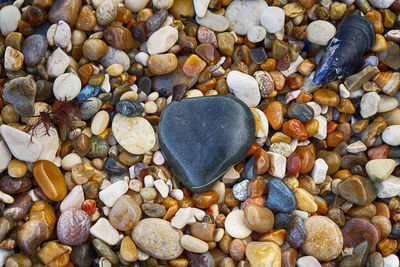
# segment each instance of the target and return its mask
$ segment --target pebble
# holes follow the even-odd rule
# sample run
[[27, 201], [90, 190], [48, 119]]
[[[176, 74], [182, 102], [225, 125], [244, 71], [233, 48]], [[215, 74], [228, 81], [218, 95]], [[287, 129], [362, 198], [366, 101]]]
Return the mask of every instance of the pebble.
[[327, 121], [325, 117], [321, 115], [318, 116], [314, 118], [318, 121], [318, 129], [317, 133], [312, 136], [318, 139], [321, 140], [322, 140], [326, 139], [327, 135]]
[[380, 198], [387, 198], [394, 197], [400, 194], [400, 178], [396, 177], [397, 176], [390, 175], [389, 177], [382, 181], [375, 184], [376, 192], [377, 196]]
[[386, 127], [382, 134], [382, 140], [387, 144], [391, 146], [396, 146], [400, 145], [400, 139], [398, 138], [400, 131], [400, 125], [391, 125], [387, 127]]
[[394, 1], [395, 0], [369, 0], [368, 2], [373, 6], [380, 9], [384, 9], [389, 7]]
[[[37, 92], [37, 86], [33, 79], [29, 77], [19, 77], [12, 80], [8, 83], [3, 91], [3, 96], [4, 100], [12, 104], [14, 109], [16, 113], [22, 116], [29, 117], [35, 115], [34, 103], [34, 99]], [[2, 116], [4, 119], [4, 114], [2, 111]]]
[[232, 93], [238, 98], [244, 102], [250, 107], [256, 107], [260, 101], [260, 93], [257, 81], [251, 76], [243, 73], [239, 71], [234, 71], [229, 72], [227, 79], [227, 83]]
[[105, 42], [99, 39], [94, 38], [90, 38], [92, 39], [85, 40], [83, 44], [83, 55], [90, 60], [97, 60], [105, 56], [106, 54], [110, 49], [110, 46], [108, 49]]
[[328, 169], [328, 164], [321, 158], [319, 158], [315, 160], [315, 161], [313, 169], [311, 173], [311, 176], [314, 180], [316, 184], [320, 184], [324, 182]]
[[268, 152], [269, 160], [269, 169], [268, 171], [272, 176], [280, 178], [284, 178], [286, 170], [286, 158], [280, 154], [273, 152]]
[[258, 206], [259, 205], [252, 204], [248, 205], [244, 208], [244, 215], [246, 223], [251, 230], [261, 233], [266, 233], [272, 230], [273, 229], [274, 221], [274, 216], [272, 212], [272, 211], [267, 208]]
[[269, 5], [264, 1], [260, 0], [250, 1], [246, 1], [234, 0], [228, 6], [225, 13], [225, 17], [229, 20], [229, 26], [231, 30], [240, 35], [246, 35], [251, 28], [255, 26], [260, 26], [260, 15], [263, 11]]
[[91, 124], [91, 130], [92, 134], [96, 135], [100, 135], [107, 127], [110, 119], [109, 114], [105, 111], [99, 111], [94, 117]]
[[355, 142], [347, 146], [346, 148], [349, 153], [357, 153], [362, 152], [367, 150], [367, 149], [366, 145], [362, 142], [360, 141], [356, 141], [358, 142]]
[[138, 12], [146, 7], [149, 1], [150, 0], [124, 0], [126, 7], [132, 11], [133, 12]]
[[21, 18], [21, 14], [18, 8], [12, 5], [5, 5], [0, 11], [0, 29], [2, 33], [3, 36], [7, 36], [10, 32], [14, 32], [18, 27], [18, 23]]
[[302, 247], [303, 250], [307, 255], [312, 256], [321, 261], [327, 261], [335, 259], [342, 251], [343, 243], [343, 237], [341, 232], [339, 228], [333, 221], [328, 218], [321, 216], [313, 216], [304, 220], [304, 225], [306, 229], [307, 234], [306, 239]]
[[251, 231], [246, 224], [245, 218], [243, 210], [236, 210], [231, 212], [230, 212], [226, 218], [225, 223], [225, 229], [230, 236], [241, 239], [248, 237], [251, 233]]
[[268, 184], [268, 193], [266, 201], [265, 206], [273, 211], [278, 212], [285, 212], [287, 213], [293, 211], [297, 206], [297, 199], [294, 193], [284, 182], [277, 178], [272, 178]]
[[210, 2], [210, 0], [194, 0], [193, 3], [195, 12], [197, 17], [201, 18], [205, 16], [207, 11], [208, 6]]
[[196, 15], [196, 21], [198, 24], [217, 32], [222, 32], [228, 29], [229, 25], [229, 20], [225, 17], [221, 15], [215, 13], [211, 13], [208, 9], [204, 17], [197, 17]]
[[165, 26], [152, 33], [147, 42], [147, 51], [148, 51], [150, 55], [159, 54], [163, 53], [167, 51], [177, 42], [178, 38], [178, 31], [174, 28], [170, 26]]
[[386, 95], [380, 95], [380, 100], [378, 106], [378, 113], [391, 111], [392, 110], [398, 107], [399, 103], [397, 99], [394, 97], [393, 97]]
[[268, 267], [277, 267], [281, 266], [281, 251], [278, 245], [273, 242], [249, 242], [246, 247], [246, 256], [249, 261], [251, 266]]
[[0, 125], [0, 132], [3, 139], [7, 145], [10, 151], [14, 157], [20, 160], [28, 162], [35, 162], [38, 160], [43, 149], [43, 145], [35, 138], [31, 138], [31, 136], [26, 133], [6, 125]]
[[374, 182], [381, 182], [388, 178], [393, 171], [396, 165], [394, 160], [392, 159], [373, 159], [368, 162], [365, 166], [366, 171], [370, 179]]
[[21, 69], [23, 64], [24, 59], [24, 55], [22, 53], [15, 49], [9, 46], [6, 49], [4, 56], [4, 68], [9, 71], [17, 71]]
[[124, 195], [118, 199], [111, 209], [109, 213], [109, 219], [112, 226], [118, 230], [123, 231], [128, 231], [132, 229], [139, 221], [141, 217], [142, 213], [141, 209], [132, 197], [128, 195]]
[[53, 87], [53, 93], [56, 98], [61, 101], [70, 101], [77, 97], [79, 93], [81, 90], [81, 81], [77, 75], [70, 73], [65, 73], [60, 75], [55, 79]]
[[69, 208], [62, 213], [58, 220], [57, 227], [57, 236], [60, 241], [64, 244], [71, 246], [76, 246], [80, 245], [87, 240], [90, 234], [89, 234], [91, 223], [90, 218], [88, 214], [80, 209], [73, 208]]
[[80, 10], [82, 5], [82, 1], [80, 0], [57, 0], [51, 7], [48, 14], [49, 18], [49, 19], [52, 23], [56, 23], [61, 20], [65, 21], [67, 23], [72, 27], [74, 26], [78, 17], [79, 11]]
[[315, 257], [311, 256], [304, 256], [297, 259], [296, 264], [297, 267], [321, 267], [321, 265]]
[[378, 112], [378, 108], [380, 100], [380, 96], [376, 93], [374, 92], [370, 92], [365, 94], [364, 94], [361, 99], [360, 108], [360, 113], [363, 118], [367, 118], [372, 116], [376, 114]]
[[118, 64], [122, 65], [123, 69], [123, 71], [127, 71], [129, 69], [130, 65], [130, 60], [127, 54], [122, 50], [114, 48], [108, 45], [106, 54], [100, 59], [100, 63], [102, 64], [104, 68], [108, 68], [110, 65], [114, 64]]
[[71, 30], [68, 24], [62, 20], [60, 20], [57, 25], [57, 28], [54, 37], [54, 44], [59, 47], [64, 48], [66, 48], [69, 44], [71, 40]]
[[336, 33], [336, 29], [334, 25], [327, 21], [321, 20], [317, 20], [312, 22], [308, 25], [306, 29], [307, 39], [312, 43], [319, 45], [327, 45], [330, 39], [332, 39]]
[[383, 257], [384, 265], [382, 266], [387, 267], [397, 267], [400, 263], [398, 256], [397, 256], [393, 254], [388, 255], [390, 256]]
[[182, 254], [183, 250], [180, 240], [183, 235], [181, 231], [173, 228], [169, 222], [161, 219], [153, 218], [147, 218], [142, 220], [137, 224], [132, 233], [132, 238], [137, 246], [146, 253], [155, 258], [165, 260], [171, 260], [176, 258]]
[[12, 155], [6, 144], [2, 139], [0, 142], [0, 156], [2, 159], [2, 161], [0, 163], [0, 173], [7, 169], [8, 165], [11, 161], [12, 159]]
[[99, 193], [99, 197], [103, 203], [109, 207], [112, 207], [118, 199], [128, 191], [128, 185], [126, 181], [122, 180], [120, 180], [110, 185], [103, 190], [102, 189]]
[[273, 6], [269, 7], [268, 7], [263, 10], [260, 16], [261, 25], [266, 29], [268, 33], [276, 33], [282, 30], [284, 26], [285, 20], [285, 14], [282, 8]]
[[150, 123], [146, 119], [139, 117], [126, 117], [117, 113], [112, 122], [112, 128], [114, 136], [120, 145], [127, 151], [133, 154], [144, 154], [152, 149], [155, 143], [155, 134], [153, 129]]
[[117, 15], [118, 9], [118, 5], [117, 1], [111, 0], [105, 0], [100, 2], [100, 4], [96, 10], [96, 16], [97, 22], [99, 25], [106, 26], [110, 24], [114, 19]]
[[60, 206], [60, 211], [63, 212], [67, 210], [68, 209], [74, 208], [76, 209], [80, 209], [84, 200], [84, 194], [83, 190], [82, 185], [76, 185], [68, 194], [61, 203]]
[[24, 61], [27, 66], [34, 66], [40, 63], [40, 61], [43, 57], [48, 46], [46, 37], [43, 35], [39, 34], [35, 34], [28, 37], [24, 40], [21, 52], [23, 53], [24, 57]]
[[64, 73], [70, 63], [70, 60], [67, 54], [59, 48], [57, 48], [49, 57], [46, 64], [46, 69], [47, 73], [50, 77], [55, 78], [59, 76]]
[[197, 238], [190, 235], [183, 235], [181, 238], [180, 242], [183, 248], [188, 251], [196, 253], [204, 253], [208, 251], [208, 244], [200, 239]]
[[108, 220], [104, 218], [101, 218], [97, 220], [97, 221], [90, 229], [90, 234], [108, 244], [109, 245], [114, 245], [118, 243], [120, 239], [118, 231], [112, 226]]

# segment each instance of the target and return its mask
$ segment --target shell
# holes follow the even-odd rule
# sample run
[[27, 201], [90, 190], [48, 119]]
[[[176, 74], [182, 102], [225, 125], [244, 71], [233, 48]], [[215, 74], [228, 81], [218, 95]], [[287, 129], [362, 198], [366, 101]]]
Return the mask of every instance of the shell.
[[332, 82], [349, 76], [356, 72], [363, 62], [363, 56], [372, 46], [375, 42], [375, 32], [373, 24], [367, 18], [357, 15], [353, 15], [344, 19], [339, 28], [335, 36], [328, 45], [322, 57], [319, 65], [317, 69], [313, 80], [314, 84], [323, 84]]
[[400, 73], [386, 72], [379, 72], [373, 79], [373, 80], [382, 90], [384, 92], [389, 95], [394, 95], [400, 88]]

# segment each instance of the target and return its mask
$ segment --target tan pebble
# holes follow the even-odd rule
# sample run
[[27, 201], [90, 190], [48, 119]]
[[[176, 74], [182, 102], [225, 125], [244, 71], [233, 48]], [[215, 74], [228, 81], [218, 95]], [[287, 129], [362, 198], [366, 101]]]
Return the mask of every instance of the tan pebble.
[[181, 241], [180, 241], [183, 248], [189, 251], [196, 253], [204, 253], [208, 251], [208, 247], [209, 248], [207, 243], [197, 238], [190, 235], [184, 235], [181, 237]]
[[113, 64], [109, 66], [106, 70], [107, 73], [111, 76], [118, 76], [122, 74], [123, 70], [123, 66], [120, 64]]
[[13, 159], [9, 164], [7, 170], [8, 168], [8, 173], [11, 177], [15, 178], [19, 178], [23, 177], [26, 173], [27, 171], [27, 167], [26, 163], [22, 161], [17, 159]]

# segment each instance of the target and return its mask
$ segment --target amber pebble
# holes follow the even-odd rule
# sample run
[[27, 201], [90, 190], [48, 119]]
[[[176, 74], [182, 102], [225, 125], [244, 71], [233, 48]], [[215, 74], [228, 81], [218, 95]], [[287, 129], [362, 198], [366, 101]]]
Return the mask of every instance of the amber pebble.
[[126, 24], [131, 20], [133, 15], [132, 16], [132, 11], [127, 8], [128, 7], [122, 6], [120, 7], [119, 7], [117, 15], [115, 19], [115, 20]]
[[120, 255], [123, 260], [127, 262], [134, 262], [137, 260], [138, 254], [137, 249], [135, 244], [130, 236], [125, 236], [122, 240], [121, 242]]
[[381, 215], [389, 219], [390, 217], [390, 213], [388, 205], [384, 204], [386, 203], [380, 202], [375, 202], [376, 212], [376, 216]]
[[48, 238], [46, 237], [47, 233], [47, 230], [45, 225], [42, 221], [29, 220], [17, 229], [16, 239], [18, 246], [23, 252], [33, 256], [37, 253], [37, 249], [44, 240]]
[[377, 248], [381, 253], [384, 257], [388, 256], [397, 250], [397, 240], [390, 239], [386, 237], [377, 244]]
[[187, 35], [189, 36], [184, 36], [180, 38], [179, 44], [181, 48], [185, 53], [190, 53], [188, 54], [194, 53], [194, 51], [197, 46], [197, 41], [195, 37], [191, 36]]
[[21, 33], [17, 32], [10, 32], [6, 37], [4, 41], [4, 44], [6, 47], [9, 46], [15, 49], [20, 51], [21, 50], [22, 40], [23, 38]]
[[314, 200], [316, 203], [318, 207], [318, 211], [317, 212], [322, 215], [324, 215], [328, 213], [328, 205], [326, 201], [321, 197], [317, 195], [314, 195]]
[[102, 40], [94, 38], [86, 40], [83, 44], [83, 54], [87, 59], [95, 61], [99, 59], [104, 56], [107, 52], [107, 44]]
[[371, 21], [371, 22], [374, 26], [375, 32], [379, 34], [383, 34], [384, 32], [384, 27], [381, 13], [380, 13], [376, 10], [372, 10], [368, 12], [367, 12], [365, 16], [367, 19]]
[[236, 206], [240, 204], [240, 201], [235, 198], [233, 194], [232, 188], [228, 188], [225, 194], [224, 202], [225, 201], [228, 207], [232, 207]]
[[274, 225], [274, 216], [271, 210], [265, 207], [261, 207], [257, 205], [253, 204], [248, 204], [244, 209], [244, 215], [245, 221], [249, 228], [254, 231], [261, 233], [266, 233], [272, 230]]
[[347, 122], [343, 123], [340, 123], [338, 126], [337, 130], [342, 132], [344, 136], [343, 137], [343, 141], [345, 142], [349, 141], [352, 134], [352, 132], [350, 124]]
[[124, 151], [118, 155], [118, 160], [123, 164], [127, 166], [131, 166], [135, 164], [140, 161], [142, 157], [138, 155], [135, 155], [125, 151]]
[[230, 244], [229, 251], [230, 249], [230, 255], [232, 258], [234, 260], [238, 262], [244, 259], [245, 257], [245, 247], [246, 247], [242, 240], [238, 239], [234, 239]]
[[96, 18], [95, 14], [92, 9], [91, 6], [87, 5], [83, 6], [80, 12], [77, 20], [75, 26], [78, 29], [84, 31], [92, 31], [96, 25]]
[[86, 163], [78, 163], [80, 164], [75, 164], [72, 168], [71, 173], [73, 181], [77, 184], [84, 184], [88, 182], [94, 174], [94, 168], [90, 165]]
[[375, 226], [370, 222], [366, 219], [362, 218], [352, 218], [347, 220], [343, 228], [341, 229], [343, 237], [343, 247], [348, 248], [355, 247], [359, 243], [365, 240], [369, 241], [370, 248], [370, 252], [374, 251], [377, 243], [379, 240], [379, 233]]
[[82, 66], [78, 69], [78, 74], [80, 79], [81, 79], [82, 84], [85, 85], [88, 83], [89, 79], [94, 72], [94, 68], [93, 68], [92, 64], [86, 64]]
[[220, 59], [220, 55], [214, 46], [213, 46], [209, 43], [205, 43], [198, 45], [195, 49], [195, 53], [209, 65], [213, 65], [217, 63]]
[[30, 6], [27, 10], [26, 13], [27, 21], [30, 25], [34, 26], [38, 26], [44, 23], [47, 19], [47, 12], [43, 9], [39, 7], [34, 6]]
[[265, 183], [263, 178], [259, 177], [256, 178], [251, 180], [248, 184], [247, 189], [247, 193], [248, 197], [252, 198], [260, 196], [263, 194], [265, 187]]
[[69, 246], [63, 245], [58, 243], [54, 241], [49, 241], [51, 242], [48, 242], [38, 251], [37, 256], [41, 261], [41, 262], [47, 266], [52, 267], [65, 266], [68, 264], [69, 260], [69, 256], [72, 250], [73, 249]]
[[330, 174], [334, 174], [339, 170], [341, 163], [341, 156], [337, 152], [331, 151], [321, 150], [317, 152], [317, 157], [320, 158], [324, 159], [328, 166], [328, 169], [327, 174], [332, 175]]
[[75, 150], [77, 154], [78, 154], [82, 157], [86, 156], [86, 154], [90, 151], [91, 147], [92, 149], [91, 138], [86, 135], [87, 134], [82, 133], [72, 141], [72, 146]]
[[296, 250], [293, 248], [289, 248], [283, 251], [282, 250], [281, 259], [281, 266], [284, 267], [294, 267], [296, 266], [297, 254], [297, 250]]
[[276, 229], [278, 230], [273, 230], [272, 232], [265, 234], [260, 237], [258, 241], [271, 241], [275, 243], [279, 246], [282, 246], [286, 239], [286, 232], [288, 232], [284, 229]]
[[281, 127], [283, 123], [284, 118], [286, 111], [286, 109], [283, 104], [278, 101], [272, 101], [264, 110], [264, 112], [267, 118], [269, 123], [274, 130], [279, 130]]
[[53, 201], [60, 201], [64, 199], [67, 193], [67, 190], [63, 175], [58, 167], [53, 163], [49, 161], [45, 160], [38, 160], [34, 165], [33, 169], [33, 173], [35, 180], [47, 198]]
[[374, 204], [370, 203], [372, 204], [364, 205], [353, 205], [353, 207], [346, 213], [350, 216], [355, 217], [364, 217], [370, 219], [375, 216], [376, 212], [376, 208]]
[[190, 231], [193, 236], [205, 241], [214, 241], [215, 224], [213, 224], [202, 222], [196, 222], [190, 226]]
[[269, 157], [267, 153], [264, 149], [260, 148], [255, 154], [254, 165], [254, 171], [256, 174], [261, 175], [265, 174], [269, 168]]
[[333, 107], [337, 106], [339, 102], [339, 97], [334, 91], [327, 89], [319, 89], [313, 93], [313, 97], [314, 101], [321, 105], [323, 105]]
[[110, 211], [109, 218], [110, 223], [117, 229], [121, 231], [128, 231], [132, 229], [139, 221], [141, 217], [142, 211], [138, 205], [131, 196], [125, 195], [118, 199], [118, 200], [114, 205]]
[[314, 154], [310, 151], [308, 147], [304, 146], [300, 146], [296, 148], [295, 153], [299, 155], [301, 163], [301, 167], [299, 172], [302, 174], [306, 174], [306, 173], [310, 172], [314, 165], [315, 159], [315, 158]]
[[42, 222], [46, 227], [46, 238], [50, 237], [53, 231], [56, 222], [56, 218], [54, 209], [51, 205], [46, 202], [42, 200], [39, 200], [34, 203], [31, 208], [29, 215], [29, 219], [33, 221], [34, 220]]
[[132, 33], [126, 28], [122, 26], [108, 26], [104, 34], [104, 38], [107, 44], [114, 47], [118, 49], [126, 50], [131, 49], [134, 47], [134, 41], [132, 35]]
[[186, 76], [187, 76], [192, 78], [201, 73], [201, 72], [206, 66], [207, 65], [205, 61], [204, 61], [198, 56], [194, 54], [193, 54], [189, 56], [184, 63], [182, 69]]
[[355, 113], [355, 109], [353, 104], [350, 99], [348, 99], [342, 98], [339, 102], [339, 103], [337, 107], [338, 111], [344, 113], [353, 114]]
[[378, 215], [371, 218], [371, 220], [372, 224], [377, 228], [380, 234], [380, 237], [383, 238], [388, 237], [391, 232], [392, 228], [392, 225], [389, 219], [381, 215]]
[[22, 33], [24, 37], [25, 36], [28, 36], [33, 34], [34, 30], [32, 26], [27, 22], [23, 20], [19, 20], [18, 25], [18, 31]]
[[302, 122], [296, 119], [293, 119], [286, 121], [283, 125], [282, 129], [285, 134], [291, 137], [298, 139], [299, 141], [303, 141], [307, 140], [308, 136], [307, 135], [306, 129], [302, 123]]
[[343, 137], [343, 133], [339, 131], [335, 131], [333, 132], [328, 134], [326, 139], [326, 143], [328, 147], [336, 147], [341, 141], [342, 143]]
[[150, 55], [149, 60], [148, 58], [147, 66], [149, 70], [152, 74], [161, 75], [169, 73], [173, 71], [177, 68], [178, 64], [178, 61], [176, 55], [172, 53], [165, 53], [167, 54], [157, 55]]
[[309, 121], [304, 124], [307, 134], [309, 137], [315, 135], [317, 132], [318, 134], [319, 125], [319, 121], [317, 119], [313, 118], [313, 119]]

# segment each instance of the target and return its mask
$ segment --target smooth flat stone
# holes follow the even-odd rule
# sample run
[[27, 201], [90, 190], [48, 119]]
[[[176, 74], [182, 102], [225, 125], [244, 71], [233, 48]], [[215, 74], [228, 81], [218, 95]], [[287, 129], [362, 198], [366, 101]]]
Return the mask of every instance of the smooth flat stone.
[[203, 191], [209, 188], [232, 166], [244, 158], [249, 150], [255, 138], [255, 124], [251, 111], [246, 104], [234, 97], [220, 96], [211, 96], [209, 97], [184, 99], [179, 102], [174, 102], [167, 106], [160, 118], [159, 131], [159, 141], [162, 152], [175, 173], [189, 189], [196, 192]]

